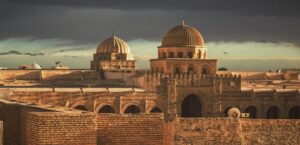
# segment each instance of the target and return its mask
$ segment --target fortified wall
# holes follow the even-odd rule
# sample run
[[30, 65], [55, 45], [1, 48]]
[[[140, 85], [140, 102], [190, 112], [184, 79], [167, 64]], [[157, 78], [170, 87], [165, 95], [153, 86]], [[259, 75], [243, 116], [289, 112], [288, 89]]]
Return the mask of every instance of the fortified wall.
[[285, 119], [276, 120], [254, 119], [232, 118], [233, 117], [223, 118], [176, 118], [172, 121], [165, 120], [162, 114], [101, 114], [62, 108], [53, 108], [45, 106], [40, 106], [28, 104], [23, 104], [6, 101], [1, 100], [1, 119], [4, 123], [4, 144], [7, 145], [35, 145], [52, 144], [63, 145], [67, 144], [84, 145], [108, 145], [112, 144], [121, 145], [138, 145], [142, 144], [149, 145], [155, 145], [159, 144], [164, 145], [204, 144], [229, 144], [233, 145], [256, 144], [266, 145], [271, 144], [277, 145], [286, 144], [295, 145], [299, 143], [300, 121], [296, 119], [285, 120]]

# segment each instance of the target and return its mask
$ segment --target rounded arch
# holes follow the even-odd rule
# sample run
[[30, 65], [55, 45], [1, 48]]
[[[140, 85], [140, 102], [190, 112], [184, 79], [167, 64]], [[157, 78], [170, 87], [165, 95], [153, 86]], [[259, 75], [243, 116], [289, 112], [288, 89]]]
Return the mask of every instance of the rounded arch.
[[98, 113], [115, 113], [115, 112], [112, 106], [108, 105], [104, 105], [99, 109]]
[[138, 106], [134, 105], [131, 105], [127, 107], [124, 112], [125, 113], [137, 114], [140, 113], [140, 108], [139, 110]]
[[190, 65], [188, 65], [187, 69], [187, 73], [190, 74], [190, 73], [194, 73], [194, 67], [191, 63]]
[[153, 107], [150, 111], [150, 113], [162, 113], [162, 110], [158, 107]]
[[249, 113], [249, 118], [257, 118], [257, 108], [254, 106], [249, 106], [245, 109], [245, 113]]
[[201, 117], [202, 113], [202, 104], [200, 100], [198, 99], [197, 95], [193, 94], [189, 94], [191, 95], [186, 96], [182, 102], [181, 105], [181, 117]]
[[289, 111], [289, 119], [300, 119], [300, 106], [296, 106], [292, 107]]
[[279, 118], [279, 111], [280, 111], [278, 107], [276, 106], [272, 106], [268, 108], [266, 117], [269, 119], [275, 119]]
[[88, 111], [88, 108], [86, 106], [82, 105], [78, 105], [72, 108], [74, 108], [75, 109], [84, 111]]

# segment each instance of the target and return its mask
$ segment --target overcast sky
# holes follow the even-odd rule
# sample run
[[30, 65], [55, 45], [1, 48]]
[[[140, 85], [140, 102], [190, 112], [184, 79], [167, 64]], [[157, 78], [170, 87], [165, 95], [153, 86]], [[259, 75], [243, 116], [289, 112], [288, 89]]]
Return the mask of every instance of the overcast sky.
[[123, 0], [117, 1], [107, 0], [0, 0], [0, 66], [5, 66], [13, 68], [21, 64], [30, 64], [35, 60], [44, 67], [50, 67], [59, 59], [64, 64], [76, 68], [88, 68], [92, 55], [96, 50], [97, 45], [106, 38], [111, 36], [114, 31], [118, 37], [128, 42], [140, 68], [149, 68], [148, 59], [157, 57], [157, 49], [165, 32], [185, 20], [186, 24], [197, 28], [203, 36], [207, 46], [209, 58], [218, 59], [218, 67], [226, 67], [232, 70], [243, 70], [264, 71], [284, 67], [300, 67], [300, 16], [299, 1], [295, 0], [201, 0], [184, 0], [180, 1], [170, 0]]

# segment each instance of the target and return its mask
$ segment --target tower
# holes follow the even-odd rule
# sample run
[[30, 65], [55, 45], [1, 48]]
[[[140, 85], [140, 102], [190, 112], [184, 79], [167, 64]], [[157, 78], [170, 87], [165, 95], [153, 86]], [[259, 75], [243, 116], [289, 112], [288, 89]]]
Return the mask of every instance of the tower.
[[202, 36], [198, 30], [192, 27], [187, 25], [182, 22], [182, 24], [172, 28], [164, 35], [161, 46], [158, 46], [158, 58], [150, 60], [150, 66], [152, 72], [158, 72], [168, 74], [179, 74], [183, 73], [202, 74], [209, 74], [213, 75], [216, 74], [216, 67], [217, 59], [207, 59], [207, 49], [204, 44], [204, 41]]
[[113, 36], [106, 39], [99, 44], [97, 48], [96, 52], [93, 56], [93, 60], [91, 62], [91, 69], [98, 71], [101, 70], [106, 70], [123, 69], [127, 69], [125, 70], [132, 69], [136, 69], [136, 62], [132, 57], [130, 53], [130, 49], [127, 43], [123, 40], [117, 37], [113, 34]]

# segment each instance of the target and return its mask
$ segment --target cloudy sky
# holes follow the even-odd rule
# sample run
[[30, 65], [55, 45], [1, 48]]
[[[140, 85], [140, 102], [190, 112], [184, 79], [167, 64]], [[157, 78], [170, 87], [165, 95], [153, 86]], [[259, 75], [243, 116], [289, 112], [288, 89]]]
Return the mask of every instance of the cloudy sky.
[[98, 44], [106, 38], [111, 36], [113, 32], [128, 43], [134, 56], [138, 61], [139, 68], [149, 68], [148, 60], [157, 57], [157, 49], [165, 32], [185, 20], [186, 24], [197, 28], [202, 34], [208, 48], [208, 57], [218, 59], [218, 67], [226, 67], [231, 70], [241, 70], [264, 71], [285, 67], [300, 67], [300, 11], [299, 7], [300, 1], [296, 0], [186, 0], [179, 1], [173, 0], [122, 0], [116, 1], [108, 0], [0, 0], [0, 66], [6, 66], [10, 68], [16, 68], [21, 64], [29, 64], [36, 61], [44, 67], [51, 67], [58, 59], [65, 65], [75, 68], [89, 68], [89, 64]]

